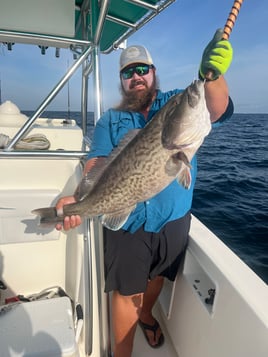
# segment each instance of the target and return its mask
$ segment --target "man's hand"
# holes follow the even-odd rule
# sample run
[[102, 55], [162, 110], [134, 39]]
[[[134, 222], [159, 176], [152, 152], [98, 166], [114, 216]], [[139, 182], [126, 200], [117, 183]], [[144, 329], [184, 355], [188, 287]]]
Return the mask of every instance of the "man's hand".
[[228, 69], [232, 61], [233, 53], [232, 47], [229, 41], [222, 39], [223, 31], [222, 29], [218, 29], [215, 34], [213, 38], [209, 43], [205, 49], [203, 53], [202, 59], [199, 70], [199, 74], [202, 79], [205, 79], [207, 74], [212, 71], [212, 76], [208, 80], [216, 80], [219, 76], [224, 74]]
[[[64, 218], [64, 222], [63, 225], [59, 223], [55, 226], [57, 230], [59, 230], [63, 229], [67, 231], [78, 226], [82, 223], [82, 220], [80, 216], [79, 215], [76, 215], [72, 216], [67, 216]], [[59, 215], [62, 214], [63, 206], [68, 204], [75, 203], [76, 201], [74, 197], [75, 196], [65, 196], [67, 197], [63, 197], [57, 202], [56, 207], [57, 211]]]
[[[67, 231], [78, 226], [82, 223], [82, 219], [81, 216], [77, 215], [72, 215], [74, 216], [66, 216], [64, 219], [63, 225], [59, 223], [54, 227], [58, 230], [62, 230], [63, 229]], [[75, 203], [76, 201], [75, 196], [66, 196], [61, 198], [60, 198], [56, 205], [57, 212], [59, 216], [63, 214], [63, 206], [68, 204]], [[86, 175], [97, 163], [100, 164], [105, 160], [106, 160], [104, 156], [99, 158], [93, 158], [88, 160], [85, 165], [84, 171], [84, 175]]]

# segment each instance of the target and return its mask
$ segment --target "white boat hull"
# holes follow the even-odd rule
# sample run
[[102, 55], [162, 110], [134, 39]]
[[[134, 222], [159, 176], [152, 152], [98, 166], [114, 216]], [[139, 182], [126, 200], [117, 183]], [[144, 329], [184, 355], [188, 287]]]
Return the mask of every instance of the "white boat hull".
[[[5, 304], [5, 299], [22, 294], [26, 296], [53, 286], [59, 286], [64, 289], [73, 302], [82, 306], [84, 317], [81, 334], [77, 340], [77, 349], [81, 357], [90, 356], [108, 356], [110, 348], [110, 327], [107, 297], [103, 292], [104, 282], [103, 262], [102, 229], [96, 221], [88, 227], [87, 222], [80, 227], [67, 233], [52, 229], [45, 231], [38, 228], [36, 218], [29, 213], [35, 208], [54, 204], [59, 196], [73, 193], [82, 175], [82, 169], [79, 159], [69, 158], [59, 159], [48, 157], [6, 157], [3, 152], [1, 157], [0, 194], [1, 215], [0, 220], [0, 279], [7, 286], [7, 290], [1, 290], [1, 305]], [[184, 264], [174, 283], [166, 282], [155, 311], [166, 337], [166, 344], [156, 351], [148, 346], [139, 328], [136, 335], [133, 356], [137, 356], [221, 357], [229, 356], [234, 357], [266, 357], [268, 349], [267, 329], [268, 325], [268, 294], [267, 285], [260, 279], [208, 229], [193, 216], [190, 234], [190, 238]], [[53, 151], [71, 142], [71, 150], [81, 150], [82, 132], [76, 125], [67, 126], [62, 130], [63, 124], [53, 121], [44, 121], [44, 127], [39, 123], [38, 130], [44, 131], [51, 142]], [[4, 339], [0, 345], [1, 357], [18, 357], [24, 352], [14, 331], [13, 339]], [[22, 328], [28, 329], [28, 339], [34, 340], [36, 336], [31, 327], [34, 322], [28, 319], [28, 325]], [[209, 298], [209, 291], [215, 290], [215, 296], [212, 304], [207, 304], [204, 299]], [[0, 316], [0, 330], [5, 332], [6, 326], [2, 325]], [[0, 127], [6, 134], [7, 127]], [[74, 320], [75, 334], [78, 327]]]

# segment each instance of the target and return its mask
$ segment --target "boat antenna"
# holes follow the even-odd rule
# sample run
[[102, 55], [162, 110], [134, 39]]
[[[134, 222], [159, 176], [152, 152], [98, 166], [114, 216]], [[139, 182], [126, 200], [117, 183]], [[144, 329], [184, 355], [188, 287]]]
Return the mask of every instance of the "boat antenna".
[[[68, 78], [67, 85], [67, 119], [66, 117], [63, 121], [64, 124], [71, 124], [70, 113], [70, 89], [69, 80]], [[69, 60], [67, 60], [67, 73], [69, 69]]]
[[[222, 39], [227, 40], [228, 40], [233, 28], [235, 23], [241, 7], [243, 2], [243, 0], [235, 0], [232, 7], [226, 22], [224, 27], [223, 32]], [[213, 78], [213, 71], [209, 71], [206, 75], [206, 79], [212, 80], [211, 79]]]
[[2, 103], [2, 94], [1, 81], [1, 73], [0, 75], [0, 106]]
[[[70, 120], [70, 86], [69, 79], [67, 83], [68, 96], [67, 101], [68, 99], [68, 120]], [[69, 59], [67, 62], [67, 67], [69, 70]]]

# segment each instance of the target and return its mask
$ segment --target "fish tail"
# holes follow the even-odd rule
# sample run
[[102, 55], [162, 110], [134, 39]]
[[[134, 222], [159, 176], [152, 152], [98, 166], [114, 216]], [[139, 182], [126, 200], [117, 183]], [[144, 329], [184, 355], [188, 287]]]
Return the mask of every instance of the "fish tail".
[[57, 214], [57, 211], [55, 207], [49, 207], [45, 208], [42, 208], [36, 209], [31, 212], [32, 213], [40, 217], [40, 226], [45, 226], [54, 225], [57, 223], [63, 222], [64, 218], [65, 217], [61, 215], [61, 216]]

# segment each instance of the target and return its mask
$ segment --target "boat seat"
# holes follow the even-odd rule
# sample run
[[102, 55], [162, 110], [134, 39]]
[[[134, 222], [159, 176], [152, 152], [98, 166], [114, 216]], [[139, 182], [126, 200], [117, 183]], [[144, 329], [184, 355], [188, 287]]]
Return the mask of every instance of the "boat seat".
[[0, 327], [0, 335], [1, 357], [18, 357], [22, 355], [25, 357], [35, 356], [58, 357], [79, 357], [75, 335], [72, 310], [70, 299], [67, 297], [56, 297], [58, 298], [47, 299], [21, 303], [10, 305], [9, 309], [1, 312]]

